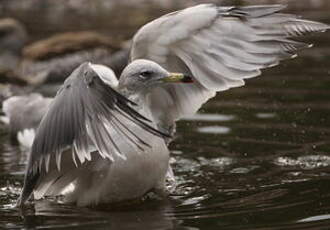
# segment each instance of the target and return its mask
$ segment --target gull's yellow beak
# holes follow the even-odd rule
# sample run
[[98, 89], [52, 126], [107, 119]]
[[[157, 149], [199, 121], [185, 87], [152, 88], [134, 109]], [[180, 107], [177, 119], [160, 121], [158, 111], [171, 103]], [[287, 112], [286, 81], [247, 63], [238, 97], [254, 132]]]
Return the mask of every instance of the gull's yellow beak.
[[180, 73], [170, 73], [169, 76], [166, 77], [161, 79], [161, 81], [169, 83], [181, 83], [179, 82], [186, 83], [192, 83], [193, 81], [193, 80], [190, 76]]

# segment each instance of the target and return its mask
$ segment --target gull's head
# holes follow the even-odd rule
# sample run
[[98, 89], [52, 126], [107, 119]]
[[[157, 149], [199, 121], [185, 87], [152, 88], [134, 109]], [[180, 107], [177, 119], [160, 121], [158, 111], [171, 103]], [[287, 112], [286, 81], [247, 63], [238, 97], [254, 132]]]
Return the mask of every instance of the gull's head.
[[140, 92], [145, 91], [155, 86], [167, 83], [184, 82], [188, 83], [192, 82], [192, 78], [188, 76], [181, 73], [171, 73], [169, 72], [158, 64], [152, 61], [143, 59], [138, 59], [130, 63], [123, 71], [120, 78], [119, 83], [119, 88], [125, 88], [130, 91], [135, 92]]

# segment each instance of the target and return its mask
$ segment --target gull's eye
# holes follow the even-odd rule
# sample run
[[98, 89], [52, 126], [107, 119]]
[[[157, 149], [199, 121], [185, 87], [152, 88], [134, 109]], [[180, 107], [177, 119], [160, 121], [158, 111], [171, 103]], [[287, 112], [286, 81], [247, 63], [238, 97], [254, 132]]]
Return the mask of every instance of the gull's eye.
[[146, 79], [151, 77], [152, 73], [151, 71], [144, 71], [140, 73], [140, 77]]

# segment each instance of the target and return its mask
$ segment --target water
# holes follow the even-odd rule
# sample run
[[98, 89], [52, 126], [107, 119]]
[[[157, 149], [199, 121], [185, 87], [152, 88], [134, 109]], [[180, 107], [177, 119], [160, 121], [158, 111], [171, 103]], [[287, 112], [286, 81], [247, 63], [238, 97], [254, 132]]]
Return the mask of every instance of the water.
[[26, 154], [8, 143], [8, 130], [0, 125], [0, 227], [11, 229], [180, 229], [184, 230], [215, 229], [330, 229], [330, 103], [330, 61], [330, 33], [310, 37], [317, 43], [314, 48], [303, 52], [297, 59], [284, 62], [281, 66], [265, 71], [262, 77], [249, 80], [246, 86], [221, 93], [204, 106], [200, 114], [179, 122], [176, 140], [171, 146], [172, 154], [172, 162], [178, 186], [167, 199], [159, 199], [149, 196], [139, 203], [118, 207], [78, 208], [45, 200], [36, 202], [34, 209], [22, 214], [14, 208], [22, 183], [26, 158]]

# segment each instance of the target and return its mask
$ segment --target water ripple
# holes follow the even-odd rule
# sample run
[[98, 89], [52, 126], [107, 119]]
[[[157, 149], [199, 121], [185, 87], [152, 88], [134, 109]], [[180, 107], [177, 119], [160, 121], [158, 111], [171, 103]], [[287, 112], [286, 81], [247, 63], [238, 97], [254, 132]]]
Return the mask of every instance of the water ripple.
[[295, 158], [288, 157], [284, 156], [278, 157], [273, 163], [279, 166], [297, 166], [303, 169], [314, 169], [324, 167], [326, 167], [330, 165], [330, 156], [324, 155], [305, 155], [307, 156], [302, 156]]

